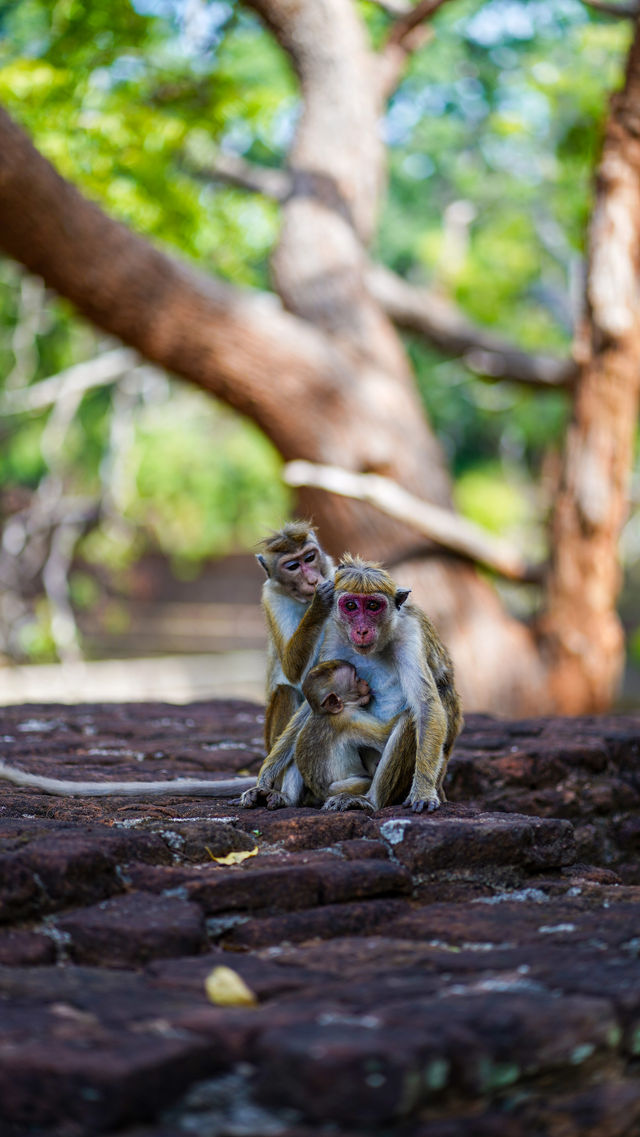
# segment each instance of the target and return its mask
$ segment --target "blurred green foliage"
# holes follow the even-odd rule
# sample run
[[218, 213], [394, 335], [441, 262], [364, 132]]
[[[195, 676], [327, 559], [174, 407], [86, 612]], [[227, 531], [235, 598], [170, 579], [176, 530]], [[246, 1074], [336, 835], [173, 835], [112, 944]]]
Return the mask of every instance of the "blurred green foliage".
[[279, 480], [279, 462], [273, 448], [255, 426], [217, 407], [201, 393], [184, 391], [173, 398], [170, 417], [162, 405], [141, 416], [129, 459], [136, 474], [124, 504], [124, 517], [153, 536], [158, 548], [172, 559], [181, 573], [208, 555], [249, 547], [267, 528], [266, 517], [275, 522], [286, 513], [286, 504]]
[[[406, 75], [391, 99], [382, 129], [389, 149], [389, 183], [374, 252], [380, 259], [416, 283], [429, 281], [458, 302], [468, 316], [530, 349], [566, 352], [578, 301], [593, 168], [609, 94], [619, 83], [630, 29], [570, 0], [451, 0], [433, 19], [434, 39], [411, 58]], [[284, 53], [251, 13], [234, 0], [106, 0], [96, 5], [74, 0], [10, 0], [0, 3], [0, 100], [59, 169], [105, 209], [153, 241], [240, 285], [268, 288], [268, 257], [278, 231], [277, 205], [210, 179], [206, 165], [221, 147], [266, 165], [283, 165], [300, 108], [297, 84]], [[85, 557], [121, 567], [150, 547], [166, 552], [180, 572], [192, 571], [203, 558], [250, 544], [287, 513], [290, 501], [279, 480], [279, 457], [255, 428], [200, 395], [171, 382], [149, 392], [142, 380], [118, 416], [116, 388], [109, 386], [87, 392], [50, 455], [45, 442], [50, 409], [0, 420], [0, 486], [6, 494], [22, 486], [33, 491], [53, 472], [69, 493], [103, 495], [110, 504], [84, 541]], [[503, 382], [487, 386], [464, 368], [410, 337], [407, 344], [425, 404], [450, 458], [462, 510], [500, 532], [520, 527], [546, 507], [534, 490], [542, 461], [560, 437], [567, 409], [562, 395], [534, 393]], [[0, 368], [7, 389], [33, 383], [113, 346], [75, 317], [67, 304], [29, 289], [15, 265], [0, 264]], [[390, 19], [374, 2], [358, 1], [375, 46], [383, 41]], [[41, 617], [28, 650], [36, 655], [50, 652], [46, 617]], [[75, 577], [72, 596], [79, 606], [92, 604], [91, 588]]]

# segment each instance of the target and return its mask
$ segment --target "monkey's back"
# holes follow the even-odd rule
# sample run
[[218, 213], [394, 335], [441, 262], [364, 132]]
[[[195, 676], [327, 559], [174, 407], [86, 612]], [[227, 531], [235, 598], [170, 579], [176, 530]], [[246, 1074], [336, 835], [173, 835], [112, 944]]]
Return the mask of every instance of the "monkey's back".
[[447, 733], [444, 747], [446, 756], [448, 756], [463, 725], [462, 711], [460, 698], [455, 686], [455, 676], [453, 662], [449, 653], [432, 622], [420, 607], [414, 603], [409, 603], [405, 606], [409, 612], [415, 615], [420, 625], [425, 660], [433, 676], [439, 696], [447, 717]]

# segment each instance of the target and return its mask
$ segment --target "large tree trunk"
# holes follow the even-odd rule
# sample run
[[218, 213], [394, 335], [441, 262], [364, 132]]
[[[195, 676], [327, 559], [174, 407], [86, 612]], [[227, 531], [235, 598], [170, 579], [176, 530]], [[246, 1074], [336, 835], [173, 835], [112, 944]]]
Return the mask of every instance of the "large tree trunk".
[[[281, 235], [272, 261], [276, 287], [287, 308], [329, 334], [348, 359], [347, 413], [342, 409], [316, 423], [318, 443], [305, 457], [355, 470], [387, 475], [426, 500], [451, 507], [450, 481], [441, 448], [427, 422], [398, 332], [369, 288], [367, 243], [372, 234], [385, 175], [379, 125], [382, 109], [383, 86], [354, 6], [339, 0], [316, 0], [303, 4], [276, 0], [249, 0], [288, 52], [301, 81], [304, 109], [289, 157], [293, 187], [283, 204]], [[369, 507], [330, 494], [307, 491], [301, 495], [301, 505], [316, 518], [324, 537], [337, 553], [347, 547], [368, 556], [394, 559], [394, 573], [430, 611], [452, 652], [465, 704], [469, 707], [539, 709], [544, 702], [544, 681], [537, 651], [530, 633], [505, 613], [492, 590], [471, 566], [440, 555], [418, 560], [403, 555], [417, 546], [416, 536]]]
[[[5, 114], [0, 113], [0, 245], [77, 306], [82, 313], [151, 359], [204, 388], [255, 420], [287, 459], [299, 458], [390, 476], [417, 495], [442, 506], [450, 506], [450, 484], [443, 457], [418, 400], [405, 353], [378, 295], [370, 289], [367, 243], [373, 229], [384, 172], [377, 126], [383, 89], [381, 61], [368, 51], [355, 6], [347, 0], [250, 0], [288, 53], [300, 78], [304, 108], [290, 157], [291, 189], [284, 202], [282, 232], [273, 260], [274, 282], [283, 302], [207, 279], [156, 250], [108, 218], [59, 177]], [[575, 423], [570, 434], [564, 486], [556, 512], [554, 562], [542, 642], [505, 612], [491, 588], [468, 564], [434, 550], [419, 560], [411, 555], [418, 543], [412, 531], [369, 506], [317, 491], [302, 496], [329, 547], [394, 561], [394, 573], [434, 618], [453, 654], [465, 705], [516, 714], [558, 709], [585, 710], [601, 703], [597, 658], [604, 653], [616, 663], [604, 669], [612, 676], [620, 661], [620, 642], [615, 623], [615, 539], [622, 514], [638, 368], [636, 314], [630, 299], [632, 323], [614, 334], [599, 314], [591, 353], [578, 381]], [[637, 210], [637, 161], [634, 148], [621, 176], [603, 175], [603, 203], [618, 184], [625, 188], [621, 203]], [[592, 453], [588, 469], [605, 475], [607, 508], [582, 491], [580, 454]], [[596, 534], [606, 557], [606, 586], [597, 589], [598, 574], [588, 567], [596, 548]], [[587, 632], [594, 659], [582, 667], [583, 641], [575, 641], [574, 631]], [[576, 580], [590, 598], [577, 617], [567, 611], [576, 601]], [[634, 284], [637, 234], [634, 228], [627, 250]], [[616, 130], [625, 130], [622, 100], [615, 110]], [[630, 107], [638, 93], [628, 80], [625, 98]], [[616, 433], [625, 417], [626, 442]]]
[[549, 682], [558, 706], [573, 714], [586, 708], [602, 710], [611, 704], [624, 662], [623, 632], [615, 610], [621, 575], [617, 551], [619, 535], [627, 513], [629, 480], [637, 422], [640, 375], [640, 135], [640, 37], [637, 30], [628, 60], [624, 90], [613, 99], [598, 174], [595, 206], [591, 223], [587, 288], [587, 318], [576, 353], [581, 366], [576, 380], [572, 418], [567, 432], [563, 470], [552, 523], [552, 557], [547, 590], [547, 607], [540, 625], [549, 660]]

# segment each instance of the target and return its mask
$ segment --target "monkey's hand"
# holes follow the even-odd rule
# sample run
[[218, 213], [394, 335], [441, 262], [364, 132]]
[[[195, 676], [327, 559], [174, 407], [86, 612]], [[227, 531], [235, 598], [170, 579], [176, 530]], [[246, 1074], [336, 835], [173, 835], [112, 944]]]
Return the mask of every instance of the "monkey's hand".
[[413, 812], [420, 813], [424, 811], [429, 812], [433, 812], [439, 808], [441, 804], [437, 791], [434, 789], [427, 797], [423, 798], [414, 797], [412, 793], [402, 804], [406, 807], [410, 806]]
[[331, 610], [333, 602], [334, 592], [334, 585], [332, 580], [324, 580], [316, 588], [313, 598], [311, 607], [317, 615], [327, 616]]
[[284, 794], [277, 790], [269, 790], [266, 795], [266, 806], [268, 810], [273, 810], [290, 807], [291, 803]]
[[360, 810], [372, 813], [376, 811], [373, 804], [367, 797], [343, 792], [328, 798], [324, 803], [322, 807], [323, 810], [341, 812], [349, 810]]

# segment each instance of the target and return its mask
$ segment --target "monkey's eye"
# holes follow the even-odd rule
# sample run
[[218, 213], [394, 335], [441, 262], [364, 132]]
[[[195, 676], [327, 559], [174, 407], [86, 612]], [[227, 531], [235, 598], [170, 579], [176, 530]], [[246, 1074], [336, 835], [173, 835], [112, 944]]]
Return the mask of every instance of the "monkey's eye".
[[306, 555], [304, 558], [305, 563], [311, 563], [315, 560], [316, 554], [315, 550]]
[[300, 566], [300, 561], [290, 561], [292, 562], [285, 563], [283, 567], [284, 567], [286, 571], [293, 572], [297, 570]]
[[375, 612], [379, 611], [381, 609], [382, 605], [380, 601], [371, 599], [367, 602], [366, 607], [369, 610]]
[[358, 607], [357, 603], [353, 600], [348, 600], [344, 602], [344, 608], [348, 611], [355, 611]]

